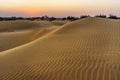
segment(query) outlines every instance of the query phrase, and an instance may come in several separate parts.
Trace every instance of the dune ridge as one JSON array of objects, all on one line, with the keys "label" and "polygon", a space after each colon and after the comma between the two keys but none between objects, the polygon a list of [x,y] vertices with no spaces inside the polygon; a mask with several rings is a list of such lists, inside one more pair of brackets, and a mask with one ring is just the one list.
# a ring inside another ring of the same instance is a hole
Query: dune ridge
[{"label": "dune ridge", "polygon": [[68,22],[66,20],[63,24],[63,21],[56,21],[52,22],[46,21],[22,21],[16,20],[18,21],[4,21],[0,22],[0,43],[1,41],[0,48],[0,52],[3,51],[13,48],[17,47],[30,42],[37,39],[38,38],[43,36],[47,34],[58,27]]},{"label": "dune ridge", "polygon": [[120,21],[98,18],[88,18],[76,21],[64,25],[51,32],[47,35],[43,36],[43,39],[39,38],[23,46],[6,51],[2,52],[0,52],[0,79],[3,80],[119,80],[120,78],[120,62],[119,58],[120,54],[120,45],[119,47],[120,41]]}]

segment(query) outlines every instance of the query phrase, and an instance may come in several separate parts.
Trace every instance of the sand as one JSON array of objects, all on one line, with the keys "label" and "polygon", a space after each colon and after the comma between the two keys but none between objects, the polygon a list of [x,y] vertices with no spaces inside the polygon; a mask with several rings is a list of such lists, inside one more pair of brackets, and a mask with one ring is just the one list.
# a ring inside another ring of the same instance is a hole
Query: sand
[{"label": "sand", "polygon": [[24,20],[26,21],[19,20],[15,20],[17,21],[1,21],[0,24],[0,43],[1,41],[0,46],[0,51],[4,51],[15,47],[18,46],[25,44],[34,40],[48,33],[49,32],[50,32],[56,28],[68,22],[69,21],[56,21],[52,22],[46,21],[30,21]]},{"label": "sand", "polygon": [[17,46],[8,50],[7,50],[0,52],[0,80],[120,80],[120,50],[120,21],[118,20],[107,19],[97,18],[87,18],[83,19],[67,23],[56,28],[44,35],[37,38],[23,45]]},{"label": "sand", "polygon": [[[25,30],[28,29],[26,30],[30,29],[41,28],[44,28],[49,27],[54,25],[48,21],[33,21],[23,20],[25,21],[21,20],[17,20],[15,21],[1,21],[0,24],[0,32],[6,32],[4,31],[8,32],[20,30]],[[44,26],[45,27],[43,27],[43,26]]]}]

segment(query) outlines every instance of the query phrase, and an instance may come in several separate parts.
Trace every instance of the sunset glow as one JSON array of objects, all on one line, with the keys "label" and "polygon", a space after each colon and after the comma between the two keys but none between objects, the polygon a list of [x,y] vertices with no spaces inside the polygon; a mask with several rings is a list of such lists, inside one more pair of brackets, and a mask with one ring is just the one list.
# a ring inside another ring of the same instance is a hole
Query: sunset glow
[{"label": "sunset glow", "polygon": [[108,0],[110,1],[106,0],[107,1],[103,0],[19,0],[21,1],[15,0],[7,0],[3,1],[0,1],[0,16],[40,16],[45,15],[54,16],[58,16],[58,17],[70,15],[74,16],[78,16],[84,14],[94,15],[97,14],[108,14],[106,15],[112,14],[119,15],[120,13],[120,8],[119,4],[120,6],[120,1],[118,0]]}]

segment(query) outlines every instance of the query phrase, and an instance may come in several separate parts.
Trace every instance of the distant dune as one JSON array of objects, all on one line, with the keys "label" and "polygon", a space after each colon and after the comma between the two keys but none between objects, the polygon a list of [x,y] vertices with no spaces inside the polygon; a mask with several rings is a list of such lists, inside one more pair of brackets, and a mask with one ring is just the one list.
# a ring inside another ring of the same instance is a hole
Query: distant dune
[{"label": "distant dune", "polygon": [[[43,25],[43,23],[35,22],[30,22],[30,24],[25,24],[27,25],[31,25],[35,24],[30,29],[26,28],[26,30],[22,32],[16,31],[15,30],[21,30],[21,28],[19,25],[19,29],[14,25],[18,25],[20,24],[23,28],[23,26],[19,20],[17,24],[13,25],[13,29],[9,29],[15,31],[13,32],[4,32],[0,33],[0,48],[2,51],[3,45],[5,50],[0,52],[0,80],[120,80],[120,21],[118,20],[107,19],[99,18],[86,18],[84,19],[83,19],[71,22],[47,22],[47,27],[40,28],[34,29],[36,24],[36,28],[39,25]],[[21,44],[13,47],[9,47],[9,50],[5,49],[6,46],[7,47],[12,44],[8,43],[16,44],[21,43]],[[5,28],[0,26],[3,31],[8,29],[7,24]],[[5,25],[6,22],[0,23],[0,25]],[[41,29],[44,34],[41,37]],[[26,43],[27,44],[23,44],[22,42]],[[58,28],[58,24],[60,24],[59,26]],[[26,27],[25,25],[24,28]]]},{"label": "distant dune", "polygon": [[16,20],[18,21],[4,21],[0,22],[0,43],[1,41],[0,46],[0,51],[4,51],[8,49],[15,48],[13,47],[19,46],[32,41],[44,35],[53,30],[59,26],[64,24],[68,22],[69,21],[55,21],[51,22],[47,21],[24,21],[20,20],[22,21]]}]

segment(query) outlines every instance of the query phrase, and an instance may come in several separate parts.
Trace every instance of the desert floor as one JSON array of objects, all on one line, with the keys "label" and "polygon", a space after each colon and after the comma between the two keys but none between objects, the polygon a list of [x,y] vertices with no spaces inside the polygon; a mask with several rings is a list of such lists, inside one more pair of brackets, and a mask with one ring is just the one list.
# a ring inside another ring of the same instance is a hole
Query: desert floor
[{"label": "desert floor", "polygon": [[82,19],[75,21],[72,22],[68,21],[55,21],[51,22],[47,21],[1,21],[0,24],[0,80],[120,80],[120,20],[107,19],[99,18],[84,18],[86,19]]}]

